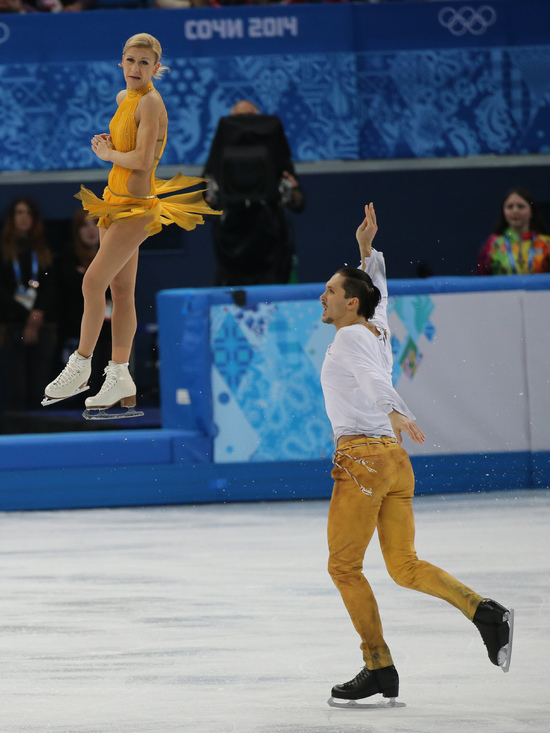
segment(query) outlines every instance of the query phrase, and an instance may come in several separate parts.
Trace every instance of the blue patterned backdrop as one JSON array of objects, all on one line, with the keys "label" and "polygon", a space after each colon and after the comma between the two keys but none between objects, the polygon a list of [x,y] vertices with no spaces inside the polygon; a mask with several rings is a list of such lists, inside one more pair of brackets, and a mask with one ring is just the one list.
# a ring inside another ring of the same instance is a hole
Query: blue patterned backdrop
[{"label": "blue patterned backdrop", "polygon": [[[332,455],[333,444],[320,383],[320,373],[326,350],[334,337],[334,329],[321,322],[321,307],[318,299],[261,303],[253,306],[218,305],[210,307],[210,345],[212,353],[212,403],[215,428],[214,462],[279,461],[321,459]],[[401,379],[412,380],[422,367],[423,349],[429,348],[436,331],[430,320],[435,306],[430,295],[391,297],[388,304],[394,358],[393,381],[396,387]]]},{"label": "blue patterned backdrop", "polygon": [[[240,7],[222,10],[101,11],[36,19],[31,16],[4,16],[0,26],[0,158],[2,170],[51,170],[101,167],[89,148],[91,135],[107,129],[122,82],[118,51],[128,35],[144,27],[162,38],[171,73],[157,83],[166,103],[170,119],[169,138],[163,165],[196,165],[204,163],[218,120],[238,98],[252,98],[264,112],[281,116],[296,160],[365,159],[549,152],[550,107],[550,3],[526,0],[519,15],[513,12],[513,1],[501,0],[493,6],[484,3],[402,3],[313,6]],[[491,8],[495,19],[480,29],[463,23],[457,36],[440,12],[447,9],[457,24],[472,5],[476,9]],[[73,43],[47,44],[47,35],[52,32]]]},{"label": "blue patterned backdrop", "polygon": [[360,158],[399,158],[548,152],[550,148],[549,124],[550,120],[550,46],[514,48],[417,51],[358,55],[358,84],[361,103],[360,116]]}]

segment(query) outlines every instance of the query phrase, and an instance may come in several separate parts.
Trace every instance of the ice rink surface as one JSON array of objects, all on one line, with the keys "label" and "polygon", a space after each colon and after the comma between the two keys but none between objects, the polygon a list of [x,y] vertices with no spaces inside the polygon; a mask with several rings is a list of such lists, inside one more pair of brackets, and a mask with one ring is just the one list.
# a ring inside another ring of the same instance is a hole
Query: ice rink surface
[{"label": "ice rink surface", "polygon": [[385,633],[401,678],[400,698],[408,707],[391,710],[333,710],[326,705],[332,685],[353,678],[362,665],[358,638],[326,570],[326,501],[0,514],[1,589],[0,598],[0,732],[5,733],[343,733],[499,733],[548,732],[550,728],[550,491],[521,491],[516,493],[422,497],[415,499],[418,555],[446,569],[475,590],[516,609],[513,661],[508,675],[490,664],[477,629],[462,615],[444,602],[394,585],[384,569],[376,537],[366,555],[365,570],[379,601]]}]

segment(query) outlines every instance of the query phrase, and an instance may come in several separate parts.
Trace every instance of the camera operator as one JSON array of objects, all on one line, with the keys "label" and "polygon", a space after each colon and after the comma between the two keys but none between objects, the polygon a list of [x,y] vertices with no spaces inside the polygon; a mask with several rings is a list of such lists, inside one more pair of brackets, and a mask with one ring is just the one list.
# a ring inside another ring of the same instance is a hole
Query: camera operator
[{"label": "camera operator", "polygon": [[296,176],[287,139],[281,121],[275,116],[261,115],[259,109],[249,100],[241,100],[232,107],[230,117],[221,118],[203,175],[210,180],[208,203],[215,208],[223,209],[223,214],[212,221],[214,249],[217,263],[215,281],[216,286],[237,286],[263,284],[284,284],[289,282],[296,262],[291,222],[286,210],[300,213],[305,207],[305,199]]}]

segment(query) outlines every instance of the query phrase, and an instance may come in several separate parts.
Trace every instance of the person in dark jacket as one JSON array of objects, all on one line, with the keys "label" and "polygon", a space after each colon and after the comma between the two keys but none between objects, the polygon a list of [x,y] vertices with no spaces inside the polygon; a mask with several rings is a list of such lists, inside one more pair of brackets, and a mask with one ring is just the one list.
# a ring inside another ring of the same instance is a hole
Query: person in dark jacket
[{"label": "person in dark jacket", "polygon": [[56,345],[55,302],[56,297],[52,253],[45,240],[43,223],[36,203],[29,197],[20,197],[11,202],[6,213],[0,243],[0,341],[5,373],[3,383],[5,395],[5,407],[10,410],[25,410],[39,408],[45,382],[50,378]]},{"label": "person in dark jacket", "polygon": [[273,115],[262,115],[257,106],[248,100],[241,100],[231,107],[231,114],[220,119],[204,170],[204,177],[210,180],[208,202],[216,208],[223,209],[223,213],[212,222],[214,251],[216,259],[215,285],[223,287],[274,284],[284,284],[295,281],[297,260],[291,221],[286,212],[301,213],[305,207],[305,197],[295,172],[290,149],[281,120]]}]

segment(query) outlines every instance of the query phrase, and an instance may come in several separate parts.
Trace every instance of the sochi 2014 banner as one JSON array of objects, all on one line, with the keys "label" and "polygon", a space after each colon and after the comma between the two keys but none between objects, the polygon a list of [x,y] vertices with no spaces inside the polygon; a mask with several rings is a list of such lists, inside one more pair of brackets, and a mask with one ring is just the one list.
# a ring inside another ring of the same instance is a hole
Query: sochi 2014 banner
[{"label": "sochi 2014 banner", "polygon": [[88,147],[92,135],[106,130],[124,81],[118,64],[125,39],[137,32],[146,31],[160,38],[171,73],[157,83],[168,109],[171,127],[162,165],[201,165],[205,161],[219,119],[238,99],[249,98],[265,113],[281,117],[296,161],[440,157],[549,152],[550,4],[545,0],[524,0],[519,11],[517,1],[467,2],[438,2],[294,4],[171,10],[96,10],[83,13],[0,15],[0,71],[1,75],[0,168],[5,171],[44,171],[102,167]]}]

